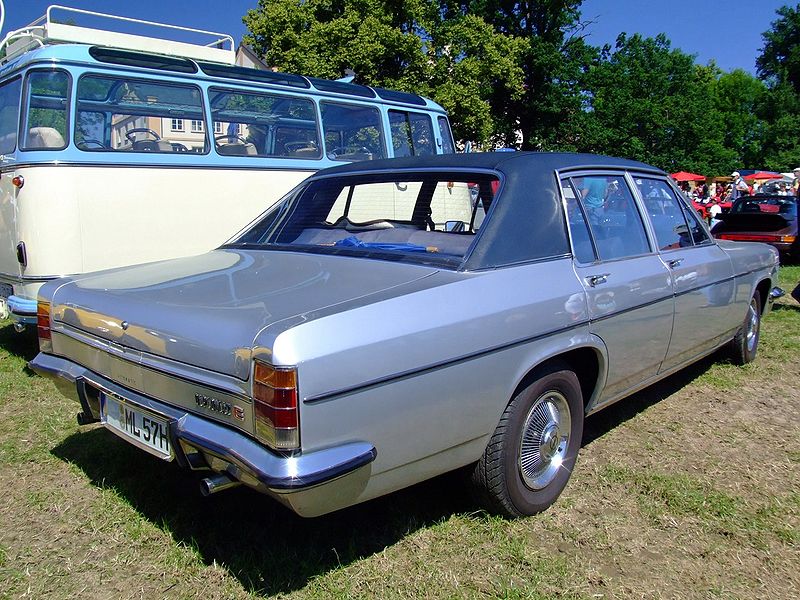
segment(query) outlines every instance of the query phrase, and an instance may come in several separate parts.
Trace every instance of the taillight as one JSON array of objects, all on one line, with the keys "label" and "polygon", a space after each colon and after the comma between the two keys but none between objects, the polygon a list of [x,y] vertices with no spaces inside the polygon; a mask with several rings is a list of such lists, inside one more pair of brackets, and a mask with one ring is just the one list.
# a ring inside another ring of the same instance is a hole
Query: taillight
[{"label": "taillight", "polygon": [[40,351],[45,352],[52,352],[50,308],[50,303],[40,300],[37,303],[37,331]]},{"label": "taillight", "polygon": [[273,448],[279,450],[290,450],[299,448],[299,421],[297,377],[295,368],[275,367],[255,360],[254,366],[253,391],[256,437]]}]

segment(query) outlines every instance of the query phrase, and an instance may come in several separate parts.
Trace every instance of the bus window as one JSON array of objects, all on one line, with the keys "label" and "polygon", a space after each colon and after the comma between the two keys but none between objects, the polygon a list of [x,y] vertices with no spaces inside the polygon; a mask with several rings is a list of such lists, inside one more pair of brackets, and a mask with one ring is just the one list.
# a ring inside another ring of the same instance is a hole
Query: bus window
[{"label": "bus window", "polygon": [[435,155],[434,139],[431,118],[425,114],[393,110],[389,110],[389,116],[393,148],[395,157],[401,157],[415,155]]},{"label": "bus window", "polygon": [[85,75],[78,80],[75,143],[81,150],[94,151],[158,152],[162,153],[185,152],[208,153],[208,139],[205,131],[201,92],[196,86],[173,84],[95,75]]},{"label": "bus window", "polygon": [[19,120],[19,109],[21,90],[21,80],[19,77],[0,84],[0,154],[9,154],[15,152],[17,141],[17,131]]},{"label": "bus window", "polygon": [[446,117],[439,116],[438,119],[439,130],[442,141],[442,154],[450,154],[455,153],[455,146],[448,121]]},{"label": "bus window", "polygon": [[352,161],[380,159],[384,157],[384,145],[380,112],[377,108],[368,106],[340,104],[326,101],[320,102],[327,157],[333,160]]},{"label": "bus window", "polygon": [[23,136],[23,150],[58,150],[66,147],[67,133],[67,113],[70,78],[67,72],[58,71],[33,71],[28,74],[26,82],[26,122],[22,132]]},{"label": "bus window", "polygon": [[215,137],[215,146],[218,153],[224,155],[317,159],[322,157],[314,104],[311,99],[263,93],[252,93],[211,88],[209,94]]}]

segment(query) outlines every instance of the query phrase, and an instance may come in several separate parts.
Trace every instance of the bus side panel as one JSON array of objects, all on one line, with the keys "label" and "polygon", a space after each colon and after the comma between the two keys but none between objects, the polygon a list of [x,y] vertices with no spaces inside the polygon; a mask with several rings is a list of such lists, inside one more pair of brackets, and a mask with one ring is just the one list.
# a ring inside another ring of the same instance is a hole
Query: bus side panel
[{"label": "bus side panel", "polygon": [[27,274],[31,276],[72,274],[202,253],[222,244],[275,202],[310,173],[254,169],[225,170],[204,168],[95,167],[70,165],[32,168],[25,186],[47,191],[41,203],[46,206],[52,199],[60,207],[69,207],[69,211],[32,210],[22,221],[23,234],[32,240]]}]

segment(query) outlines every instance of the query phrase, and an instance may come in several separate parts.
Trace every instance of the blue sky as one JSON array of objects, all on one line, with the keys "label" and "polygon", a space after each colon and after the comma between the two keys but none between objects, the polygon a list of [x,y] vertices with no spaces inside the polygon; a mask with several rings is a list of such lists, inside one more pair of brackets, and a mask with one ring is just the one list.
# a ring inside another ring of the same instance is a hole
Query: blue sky
[{"label": "blue sky", "polygon": [[[695,55],[698,63],[706,64],[713,59],[724,71],[740,68],[755,74],[755,59],[763,45],[762,34],[776,18],[775,9],[792,2],[776,0],[584,0],[581,10],[584,20],[590,20],[588,41],[595,45],[612,44],[622,30],[630,34],[638,32],[651,37],[661,32],[666,33],[673,46]],[[247,31],[240,19],[249,9],[257,7],[257,0],[195,0],[191,1],[157,0],[62,0],[58,2],[72,7],[232,34],[237,44]],[[6,12],[2,34],[25,25],[46,13],[46,7],[56,1],[28,0],[4,0]]]}]

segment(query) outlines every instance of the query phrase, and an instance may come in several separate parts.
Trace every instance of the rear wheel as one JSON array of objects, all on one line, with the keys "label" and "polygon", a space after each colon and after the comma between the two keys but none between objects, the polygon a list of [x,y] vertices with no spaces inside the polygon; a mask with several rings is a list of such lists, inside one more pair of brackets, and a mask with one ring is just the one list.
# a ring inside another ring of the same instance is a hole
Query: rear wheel
[{"label": "rear wheel", "polygon": [[584,408],[578,377],[562,363],[554,363],[538,373],[536,379],[514,397],[507,407],[483,455],[475,468],[472,478],[489,509],[497,513],[512,517],[535,514],[544,510],[554,503],[567,484],[576,460],[582,437]]},{"label": "rear wheel", "polygon": [[731,359],[735,364],[742,365],[753,361],[756,357],[760,331],[761,309],[760,295],[756,293],[751,300],[745,319],[740,329],[738,330],[731,343]]}]

